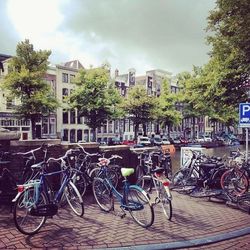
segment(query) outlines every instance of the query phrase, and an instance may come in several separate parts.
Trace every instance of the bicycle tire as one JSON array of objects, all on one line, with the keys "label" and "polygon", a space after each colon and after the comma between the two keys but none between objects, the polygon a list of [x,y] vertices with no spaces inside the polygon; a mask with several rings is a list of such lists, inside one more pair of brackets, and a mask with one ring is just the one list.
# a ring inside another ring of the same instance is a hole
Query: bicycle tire
[{"label": "bicycle tire", "polygon": [[81,196],[83,197],[86,192],[87,186],[87,181],[84,175],[85,174],[79,173],[77,173],[73,181],[73,182],[77,188]]},{"label": "bicycle tire", "polygon": [[249,215],[250,213],[250,194],[245,194],[245,195],[238,197],[237,204],[238,208],[248,213]]},{"label": "bicycle tire", "polygon": [[64,192],[68,203],[72,210],[77,216],[82,217],[84,213],[84,206],[82,198],[76,186],[70,181],[67,185]]},{"label": "bicycle tire", "polygon": [[160,183],[159,188],[159,196],[161,203],[161,207],[162,205],[163,212],[169,221],[170,220],[171,220],[173,213],[172,202],[170,198],[170,196],[169,198],[166,190],[162,183]]},{"label": "bicycle tire", "polygon": [[135,170],[136,176],[136,180],[139,180],[143,175],[144,177],[145,171],[143,170],[143,166],[139,165],[136,167],[136,172]]},{"label": "bicycle tire", "polygon": [[[26,235],[33,235],[37,233],[41,228],[44,224],[46,220],[46,216],[35,216],[29,215],[30,204],[28,204],[27,199],[32,203],[33,202],[34,204],[34,189],[35,188],[31,187],[27,189],[26,189],[19,197],[14,204],[13,213],[13,217],[16,228],[22,233]],[[46,196],[42,191],[40,194],[40,199],[37,205],[44,205],[48,203]],[[24,224],[28,215],[28,224],[29,222],[35,225],[29,229],[29,227],[26,229]],[[23,209],[24,211],[24,218],[20,220],[21,216],[20,218],[19,210],[20,210]],[[24,202],[24,194],[28,195],[28,198],[26,197]]]},{"label": "bicycle tire", "polygon": [[179,170],[174,174],[172,179],[172,183],[174,187],[180,187],[191,186],[195,186],[197,185],[197,181],[198,177],[196,173],[194,171],[193,176],[194,177],[190,177],[190,173],[189,169],[182,169],[180,170]]},{"label": "bicycle tire", "polygon": [[108,212],[114,209],[114,201],[111,189],[110,189],[102,178],[97,177],[93,179],[92,188],[94,196],[94,197],[98,205],[103,211]]},{"label": "bicycle tire", "polygon": [[244,173],[242,173],[242,171],[234,169],[231,169],[224,172],[224,173],[221,177],[221,186],[224,191],[230,196],[236,197],[234,196],[240,196],[244,194],[248,189],[249,185],[249,181],[248,179]]},{"label": "bicycle tire", "polygon": [[136,223],[145,228],[149,227],[153,224],[154,220],[154,212],[153,207],[150,203],[149,200],[149,196],[148,198],[147,193],[138,186],[132,185],[133,186],[129,186],[128,193],[127,193],[125,198],[126,202],[126,205],[131,216]]},{"label": "bicycle tire", "polygon": [[144,190],[149,193],[152,191],[153,183],[152,177],[149,175],[145,175],[141,177],[140,178],[140,179],[135,183],[139,186]]},{"label": "bicycle tire", "polygon": [[110,169],[108,165],[106,171],[106,176],[104,176],[104,172],[102,172],[100,167],[95,168],[90,172],[90,176],[93,180],[96,177],[104,179],[107,178],[109,179],[114,187],[117,188],[119,180],[119,177],[117,171],[113,169]]}]

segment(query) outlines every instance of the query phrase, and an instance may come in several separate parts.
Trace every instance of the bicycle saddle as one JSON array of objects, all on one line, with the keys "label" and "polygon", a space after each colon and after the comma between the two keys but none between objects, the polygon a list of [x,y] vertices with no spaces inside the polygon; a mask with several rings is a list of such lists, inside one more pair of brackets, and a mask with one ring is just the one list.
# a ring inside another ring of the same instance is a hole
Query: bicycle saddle
[{"label": "bicycle saddle", "polygon": [[123,177],[125,177],[129,176],[134,173],[134,169],[132,168],[121,168],[121,173]]}]

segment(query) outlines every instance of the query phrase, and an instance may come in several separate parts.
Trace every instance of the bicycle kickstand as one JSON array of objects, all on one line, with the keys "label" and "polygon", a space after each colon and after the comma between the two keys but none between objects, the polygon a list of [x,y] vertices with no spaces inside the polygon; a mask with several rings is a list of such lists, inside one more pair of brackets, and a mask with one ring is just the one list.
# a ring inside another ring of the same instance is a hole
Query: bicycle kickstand
[{"label": "bicycle kickstand", "polygon": [[119,215],[122,220],[126,215],[126,213],[122,207],[120,206],[121,211],[117,213],[118,217]]}]

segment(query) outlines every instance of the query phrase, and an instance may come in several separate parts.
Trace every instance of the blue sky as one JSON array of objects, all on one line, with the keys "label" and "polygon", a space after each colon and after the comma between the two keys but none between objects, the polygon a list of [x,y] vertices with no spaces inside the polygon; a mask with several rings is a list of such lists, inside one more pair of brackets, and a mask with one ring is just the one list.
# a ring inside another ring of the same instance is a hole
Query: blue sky
[{"label": "blue sky", "polygon": [[27,38],[34,45],[35,49],[44,49],[53,51],[50,60],[53,64],[78,59],[87,69],[90,65],[98,66],[105,62],[109,62],[113,72],[117,67],[123,74],[130,68],[135,68],[138,76],[148,70],[160,68],[176,74],[183,71],[190,71],[193,65],[201,66],[208,61],[209,46],[205,43],[207,34],[205,30],[209,13],[215,6],[215,0],[94,0],[0,0],[0,32],[1,36],[0,43],[0,53],[14,55],[17,43]]}]

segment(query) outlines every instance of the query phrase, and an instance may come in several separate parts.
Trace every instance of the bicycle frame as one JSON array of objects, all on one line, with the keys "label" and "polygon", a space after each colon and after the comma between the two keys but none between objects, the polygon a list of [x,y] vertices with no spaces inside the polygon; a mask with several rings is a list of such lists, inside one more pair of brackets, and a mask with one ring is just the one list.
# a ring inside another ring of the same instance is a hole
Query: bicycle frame
[{"label": "bicycle frame", "polygon": [[[132,210],[139,210],[143,209],[143,205],[134,203],[135,204],[127,204],[127,198],[129,190],[129,187],[133,187],[136,188],[142,192],[145,193],[148,198],[148,200],[150,200],[147,193],[141,188],[139,186],[135,185],[130,185],[130,184],[125,177],[123,188],[123,193],[120,193],[113,185],[110,180],[106,177],[103,179],[105,183],[111,190],[111,191],[119,202],[122,208],[125,210],[131,209]],[[105,168],[108,166],[104,166],[101,171],[107,171]]]}]

